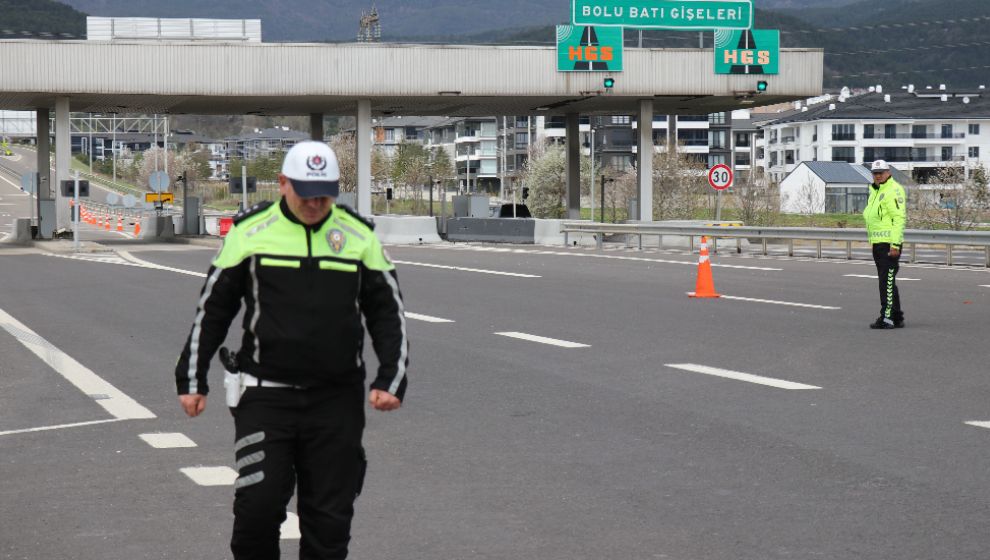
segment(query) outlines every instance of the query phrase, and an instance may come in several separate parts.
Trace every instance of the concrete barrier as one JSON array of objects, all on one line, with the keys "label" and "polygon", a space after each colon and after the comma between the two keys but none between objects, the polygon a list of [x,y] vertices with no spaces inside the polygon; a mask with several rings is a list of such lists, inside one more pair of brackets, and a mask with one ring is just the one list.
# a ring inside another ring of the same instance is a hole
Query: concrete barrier
[{"label": "concrete barrier", "polygon": [[437,231],[437,223],[435,218],[427,216],[374,216],[375,231],[382,243],[391,244],[430,244],[442,242]]},{"label": "concrete barrier", "polygon": [[[561,231],[561,225],[565,220],[549,219],[535,219],[534,243],[540,245],[550,245],[561,246],[564,242],[564,235]],[[568,243],[572,246],[576,245],[583,246],[595,246],[597,242],[593,234],[575,233],[571,233],[568,237]]]},{"label": "concrete barrier", "polygon": [[12,225],[12,229],[10,233],[6,235],[0,235],[0,242],[7,244],[11,244],[26,245],[31,243],[31,220],[28,218],[17,218]]},{"label": "concrete barrier", "polygon": [[164,239],[175,237],[175,228],[171,216],[145,216],[141,218],[141,231],[137,239]]},{"label": "concrete barrier", "polygon": [[535,219],[505,218],[465,218],[452,218],[447,220],[447,240],[458,242],[481,242],[530,244],[534,243]]}]

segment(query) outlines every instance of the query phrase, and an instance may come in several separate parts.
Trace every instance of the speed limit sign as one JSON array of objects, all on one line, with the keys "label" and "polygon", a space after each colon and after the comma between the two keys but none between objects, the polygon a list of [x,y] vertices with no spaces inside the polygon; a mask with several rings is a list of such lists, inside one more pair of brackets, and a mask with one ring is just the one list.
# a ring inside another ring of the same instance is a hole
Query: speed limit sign
[{"label": "speed limit sign", "polygon": [[724,190],[730,187],[733,182],[733,173],[729,166],[725,164],[719,164],[712,167],[708,173],[708,180],[710,185],[716,190]]}]

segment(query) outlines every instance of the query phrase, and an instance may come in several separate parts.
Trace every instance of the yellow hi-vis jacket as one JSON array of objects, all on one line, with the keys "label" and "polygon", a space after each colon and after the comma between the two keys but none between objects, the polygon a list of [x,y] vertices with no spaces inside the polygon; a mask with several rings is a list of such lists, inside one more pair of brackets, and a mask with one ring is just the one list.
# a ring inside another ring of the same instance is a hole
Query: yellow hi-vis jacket
[{"label": "yellow hi-vis jacket", "polygon": [[870,186],[868,203],[863,213],[869,238],[871,244],[887,243],[900,247],[903,242],[906,219],[906,197],[904,188],[891,177],[884,183],[880,185],[874,184]]}]

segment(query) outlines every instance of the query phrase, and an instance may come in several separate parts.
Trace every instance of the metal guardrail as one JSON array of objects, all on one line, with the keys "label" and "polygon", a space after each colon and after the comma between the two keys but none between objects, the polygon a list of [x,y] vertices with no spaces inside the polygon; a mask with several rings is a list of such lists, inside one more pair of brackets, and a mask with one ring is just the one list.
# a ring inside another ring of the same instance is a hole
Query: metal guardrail
[{"label": "metal guardrail", "polygon": [[[643,236],[659,236],[661,247],[663,236],[690,237],[690,250],[694,250],[694,236],[712,236],[714,248],[717,252],[717,240],[721,238],[737,239],[737,251],[740,250],[742,239],[759,240],[762,244],[763,255],[768,255],[768,245],[771,241],[786,240],[789,256],[794,256],[794,240],[817,241],[817,258],[822,258],[822,241],[846,243],[846,259],[852,259],[852,243],[868,243],[866,229],[773,227],[669,224],[663,222],[643,223],[611,224],[582,221],[562,222],[561,229],[567,246],[569,233],[596,234],[600,249],[605,234],[638,236],[640,250],[643,245]],[[934,230],[905,230],[904,242],[911,262],[916,262],[917,245],[945,246],[947,265],[952,265],[954,246],[982,247],[985,255],[984,266],[990,267],[990,232]]]}]

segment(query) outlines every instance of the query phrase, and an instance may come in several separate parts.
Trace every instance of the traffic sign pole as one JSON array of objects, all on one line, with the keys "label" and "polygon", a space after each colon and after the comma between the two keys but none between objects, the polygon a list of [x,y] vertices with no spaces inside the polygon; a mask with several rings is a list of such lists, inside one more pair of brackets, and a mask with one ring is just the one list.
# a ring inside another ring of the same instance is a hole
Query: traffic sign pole
[{"label": "traffic sign pole", "polygon": [[711,187],[717,191],[716,208],[716,221],[721,221],[721,198],[722,191],[727,189],[733,184],[733,173],[730,167],[724,164],[718,164],[709,169],[708,176],[708,181]]},{"label": "traffic sign pole", "polygon": [[72,217],[74,224],[73,230],[74,252],[78,253],[80,248],[79,230],[80,226],[80,222],[79,220],[81,212],[79,190],[79,171],[76,169],[74,180],[74,199],[75,203],[73,208],[74,214]]}]

